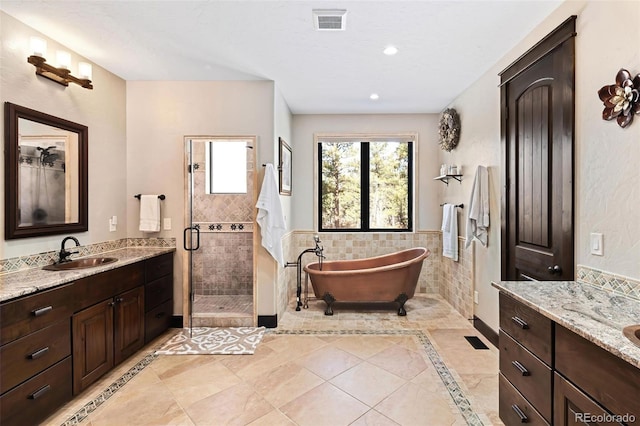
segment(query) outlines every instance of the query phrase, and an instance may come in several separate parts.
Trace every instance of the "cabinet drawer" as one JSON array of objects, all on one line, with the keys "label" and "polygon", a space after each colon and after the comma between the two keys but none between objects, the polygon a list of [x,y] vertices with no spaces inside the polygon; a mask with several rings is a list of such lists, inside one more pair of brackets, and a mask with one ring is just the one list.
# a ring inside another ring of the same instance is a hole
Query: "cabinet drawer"
[{"label": "cabinet drawer", "polygon": [[145,314],[145,343],[149,342],[169,328],[171,324],[173,303],[171,299],[162,304]]},{"label": "cabinet drawer", "polygon": [[14,389],[6,393],[0,397],[0,422],[3,426],[20,425],[20,426],[37,424],[55,411],[72,397],[71,372],[71,357],[68,357]]},{"label": "cabinet drawer", "polygon": [[77,311],[96,304],[117,294],[144,285],[144,262],[139,262],[127,265],[78,280],[75,285],[75,293],[79,303],[79,307]]},{"label": "cabinet drawer", "polygon": [[633,415],[636,419],[634,424],[640,424],[640,369],[639,369],[562,326],[556,325],[556,370],[602,405],[608,410],[617,415]]},{"label": "cabinet drawer", "polygon": [[77,304],[73,294],[73,283],[17,299],[0,305],[0,344],[4,344],[12,341],[46,327],[60,320],[69,318],[76,308]]},{"label": "cabinet drawer", "polygon": [[499,337],[500,354],[499,359],[500,367],[500,371],[543,416],[547,421],[551,422],[551,415],[552,401],[551,397],[552,387],[552,370],[545,364],[507,335],[500,330]]},{"label": "cabinet drawer", "polygon": [[148,282],[155,280],[160,277],[167,275],[172,275],[173,269],[173,253],[168,253],[163,255],[159,256],[146,260],[145,264],[145,268],[146,280]]},{"label": "cabinet drawer", "polygon": [[544,361],[547,365],[552,365],[553,343],[553,322],[541,314],[518,301],[510,297],[501,292],[499,295],[500,311],[500,328],[538,357]]},{"label": "cabinet drawer", "polygon": [[1,367],[0,372],[0,393],[3,393],[71,354],[70,320],[67,319],[3,346],[0,350]]},{"label": "cabinet drawer", "polygon": [[508,426],[525,423],[532,425],[541,425],[548,426],[549,424],[545,420],[521,394],[511,384],[502,374],[499,374],[499,416],[506,426]]},{"label": "cabinet drawer", "polygon": [[173,275],[168,275],[147,284],[145,288],[145,313],[162,303],[173,298]]}]

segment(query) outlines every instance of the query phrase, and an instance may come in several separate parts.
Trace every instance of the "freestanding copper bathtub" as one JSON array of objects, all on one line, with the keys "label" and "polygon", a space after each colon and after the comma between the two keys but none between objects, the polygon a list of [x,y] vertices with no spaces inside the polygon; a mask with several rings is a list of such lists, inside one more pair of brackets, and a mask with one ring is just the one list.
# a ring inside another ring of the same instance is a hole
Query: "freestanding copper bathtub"
[{"label": "freestanding copper bathtub", "polygon": [[406,301],[414,296],[423,261],[431,253],[426,248],[418,247],[385,255],[357,260],[351,260],[316,262],[309,264],[303,268],[309,275],[315,296],[325,301],[327,305],[324,315],[333,315],[332,306],[334,302],[395,302],[399,304],[398,315],[405,316],[406,312],[404,305]]}]

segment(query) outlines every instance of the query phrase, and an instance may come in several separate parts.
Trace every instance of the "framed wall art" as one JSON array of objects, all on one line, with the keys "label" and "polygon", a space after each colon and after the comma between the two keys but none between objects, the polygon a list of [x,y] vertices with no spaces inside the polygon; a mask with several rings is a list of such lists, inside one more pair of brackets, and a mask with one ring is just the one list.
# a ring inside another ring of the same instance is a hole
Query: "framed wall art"
[{"label": "framed wall art", "polygon": [[291,195],[292,181],[292,148],[281,138],[279,138],[279,191],[281,195]]}]

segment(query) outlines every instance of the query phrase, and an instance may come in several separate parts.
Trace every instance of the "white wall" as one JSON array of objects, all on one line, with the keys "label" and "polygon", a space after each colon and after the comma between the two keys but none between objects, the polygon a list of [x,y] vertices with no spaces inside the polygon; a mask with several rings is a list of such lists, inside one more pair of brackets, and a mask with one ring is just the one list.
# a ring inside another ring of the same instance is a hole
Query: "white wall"
[{"label": "white wall", "polygon": [[441,212],[437,195],[443,184],[432,179],[439,173],[438,144],[438,116],[434,114],[395,114],[355,115],[294,115],[293,120],[294,161],[293,168],[294,178],[292,196],[293,210],[292,229],[301,230],[314,230],[314,133],[387,133],[418,132],[416,164],[416,196],[414,224],[415,230],[440,230],[441,220]]},{"label": "white wall", "polygon": [[[257,136],[256,157],[257,164],[273,162],[274,108],[274,84],[270,81],[219,82],[213,81],[128,81],[127,86],[126,106],[127,110],[127,212],[127,236],[132,237],[152,236],[161,237],[175,237],[177,241],[174,280],[174,314],[182,314],[182,269],[184,252],[182,248],[183,230],[186,225],[184,212],[185,200],[185,136],[236,135]],[[132,197],[139,193],[164,193],[167,197],[162,203],[162,218],[170,217],[172,221],[172,231],[163,230],[156,234],[142,234],[138,229],[139,201]],[[268,315],[275,313],[273,272],[265,271],[263,254],[259,253],[258,266],[258,313]]]},{"label": "white wall", "polygon": [[[33,35],[47,40],[48,60],[52,61],[58,48],[69,51],[72,57],[72,72],[80,61],[88,61],[69,49],[48,38],[4,13],[0,11],[0,101],[13,103],[88,126],[89,179],[89,232],[73,234],[85,245],[127,237],[127,231],[124,225],[126,212],[126,138],[125,81],[93,63],[93,90],[88,90],[74,84],[65,87],[35,74],[35,67],[26,61],[30,54],[29,39]],[[29,238],[6,241],[4,237],[4,227],[0,227],[0,259],[10,258],[60,249],[60,242],[66,235]],[[121,220],[116,232],[109,232],[108,219],[116,214]],[[0,209],[0,222],[4,223],[4,204]],[[0,120],[0,130],[4,135],[4,120]],[[1,161],[4,169],[4,157]]]},{"label": "white wall", "polygon": [[[634,278],[640,278],[640,223],[637,219],[640,198],[640,115],[628,129],[622,129],[614,122],[601,120],[602,104],[596,92],[603,86],[614,83],[617,71],[624,67],[634,74],[640,73],[640,1],[597,2],[567,1],[482,77],[474,83],[450,105],[458,110],[461,117],[462,129],[459,146],[450,153],[440,152],[441,163],[462,164],[465,176],[462,184],[441,188],[441,199],[447,201],[468,200],[476,166],[480,164],[490,167],[491,223],[488,248],[476,244],[475,278],[480,302],[476,307],[476,315],[496,330],[498,326],[498,310],[497,291],[490,286],[490,281],[500,281],[500,217],[499,213],[500,185],[500,97],[498,73],[559,25],[571,15],[577,15],[575,113],[575,243],[576,263]],[[604,234],[604,257],[589,254],[589,235],[592,231]],[[622,19],[623,25],[610,25]]]}]

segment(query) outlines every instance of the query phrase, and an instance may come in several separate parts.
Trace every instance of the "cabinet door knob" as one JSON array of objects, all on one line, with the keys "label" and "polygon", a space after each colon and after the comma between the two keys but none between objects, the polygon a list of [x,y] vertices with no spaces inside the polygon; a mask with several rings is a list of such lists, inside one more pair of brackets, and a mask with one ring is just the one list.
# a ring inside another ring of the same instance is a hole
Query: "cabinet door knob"
[{"label": "cabinet door knob", "polygon": [[554,274],[561,274],[562,272],[562,268],[558,265],[548,266],[548,272],[553,275]]},{"label": "cabinet door knob", "polygon": [[115,300],[116,303],[122,303],[124,299],[120,297],[117,297]]}]

